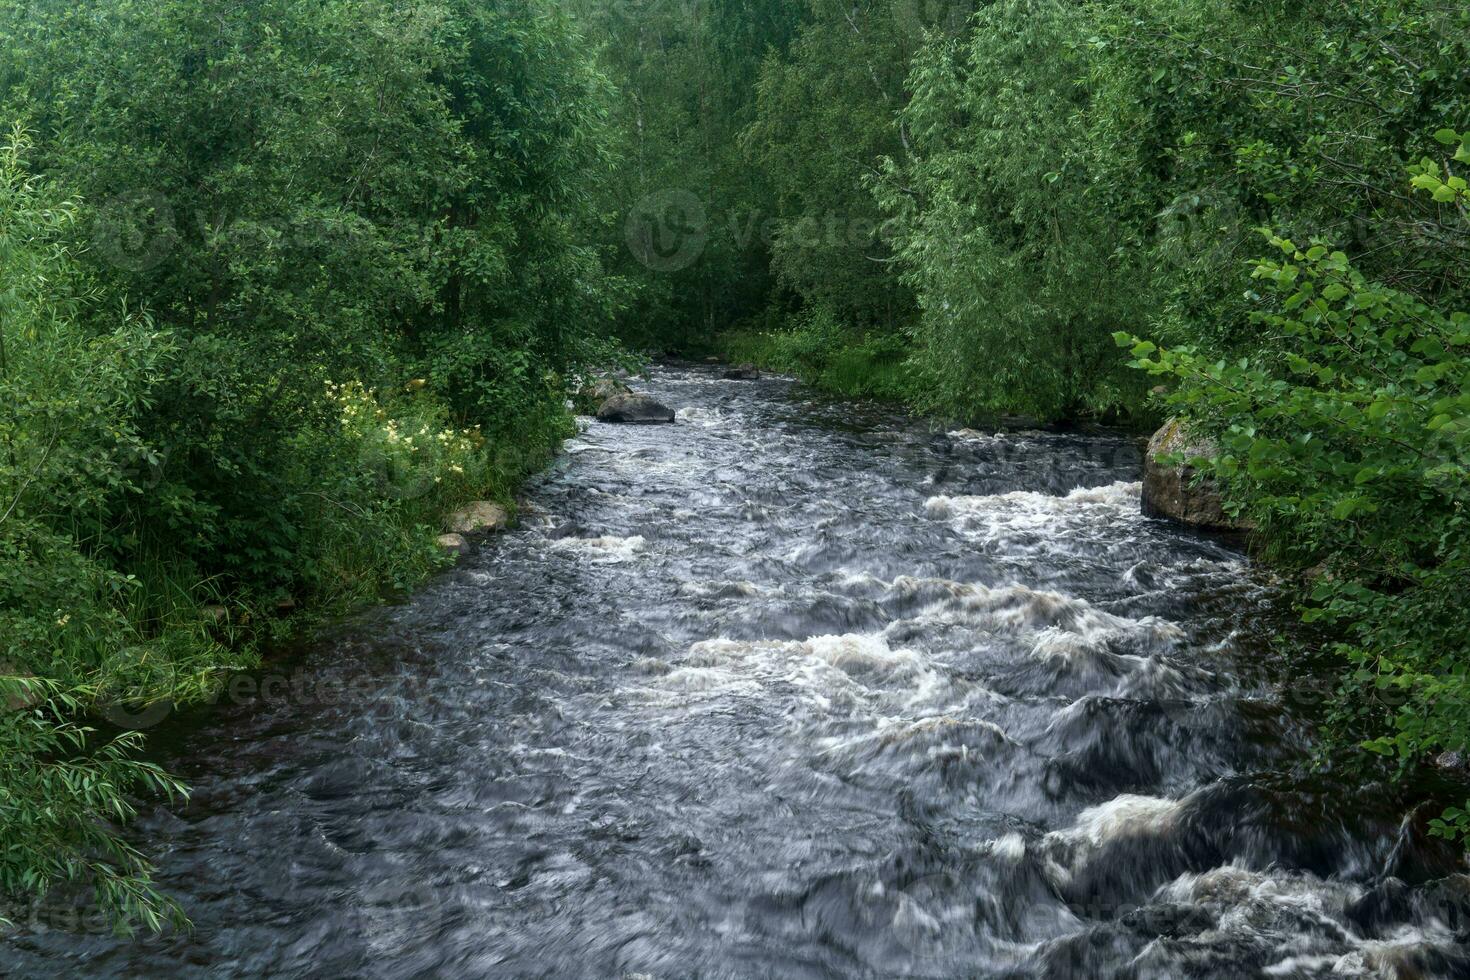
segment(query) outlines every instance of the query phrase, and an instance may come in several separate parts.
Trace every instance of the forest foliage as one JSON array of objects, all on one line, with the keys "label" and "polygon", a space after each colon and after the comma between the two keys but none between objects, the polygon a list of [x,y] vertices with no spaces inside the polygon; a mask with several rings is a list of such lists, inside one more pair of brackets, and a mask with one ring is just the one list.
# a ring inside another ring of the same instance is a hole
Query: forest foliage
[{"label": "forest foliage", "polygon": [[883,398],[965,423],[1002,414],[1146,424],[1176,413],[1220,437],[1221,457],[1196,462],[1219,478],[1272,561],[1314,573],[1300,600],[1345,657],[1341,731],[1413,769],[1441,751],[1470,749],[1466,634],[1454,611],[1466,569],[1467,249],[1470,239],[1470,7],[1419,0],[1065,0],[331,0],[307,5],[286,0],[25,0],[0,10],[0,400],[0,816],[0,893],[30,899],[62,880],[90,890],[121,924],[159,925],[178,913],[150,888],[148,862],[114,834],[140,794],[184,790],[138,756],[140,736],[108,722],[143,707],[205,698],[281,624],[282,603],[322,616],[409,586],[442,563],[432,541],[447,510],[474,496],[508,497],[566,434],[565,397],[583,371],[624,349],[725,354],[794,372],[833,392]]},{"label": "forest foliage", "polygon": [[444,562],[434,544],[446,511],[470,498],[503,497],[558,444],[569,423],[563,400],[581,366],[606,358],[608,323],[626,291],[604,266],[600,175],[612,165],[611,89],[589,46],[564,11],[514,0],[446,0],[409,6],[384,0],[238,3],[36,0],[0,12],[0,99],[9,129],[0,156],[0,588],[0,817],[0,891],[22,900],[64,880],[86,889],[122,924],[156,926],[175,912],[149,888],[147,862],[106,828],[126,820],[137,792],[180,788],[136,755],[140,734],[125,730],[149,707],[209,697],[228,671],[250,665],[256,641],[282,632],[276,610],[295,606],[318,618],[408,586]]}]

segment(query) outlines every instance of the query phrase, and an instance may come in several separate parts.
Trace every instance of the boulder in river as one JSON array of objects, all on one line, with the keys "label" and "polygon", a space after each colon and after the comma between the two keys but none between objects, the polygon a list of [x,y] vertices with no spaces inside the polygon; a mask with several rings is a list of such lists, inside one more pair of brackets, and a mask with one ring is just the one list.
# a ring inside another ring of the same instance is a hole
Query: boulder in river
[{"label": "boulder in river", "polygon": [[1168,465],[1162,457],[1177,455],[1186,459],[1197,457],[1213,458],[1220,453],[1219,446],[1210,438],[1193,431],[1181,418],[1168,420],[1150,439],[1145,458],[1142,488],[1142,508],[1146,515],[1171,519],[1196,528],[1230,531],[1249,530],[1248,525],[1230,516],[1224,509],[1220,488],[1211,478],[1199,476],[1194,468],[1186,464]]},{"label": "boulder in river", "polygon": [[450,516],[448,529],[451,533],[464,534],[495,532],[503,529],[509,525],[510,517],[506,509],[500,505],[490,501],[481,501],[471,502]]},{"label": "boulder in river", "polygon": [[744,363],[724,371],[723,377],[728,380],[754,380],[759,379],[760,375],[759,371],[752,363]]},{"label": "boulder in river", "polygon": [[674,411],[648,395],[631,392],[617,395],[607,400],[598,410],[597,418],[600,422],[633,424],[673,423],[675,419]]},{"label": "boulder in river", "polygon": [[596,414],[600,407],[610,399],[618,395],[631,393],[629,386],[620,379],[613,377],[605,377],[594,380],[580,389],[574,399],[574,407],[580,414]]}]

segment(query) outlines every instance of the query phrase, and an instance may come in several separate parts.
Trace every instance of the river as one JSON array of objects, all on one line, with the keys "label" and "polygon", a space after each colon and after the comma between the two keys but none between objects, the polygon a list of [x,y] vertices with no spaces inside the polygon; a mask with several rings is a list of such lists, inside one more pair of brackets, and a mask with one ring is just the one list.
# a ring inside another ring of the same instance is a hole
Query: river
[{"label": "river", "polygon": [[1113,435],[944,432],[887,410],[821,399],[791,380],[722,381],[713,367],[660,367],[643,387],[680,411],[676,426],[587,425],[554,467],[527,489],[521,523],[403,603],[363,615],[211,708],[169,720],[156,731],[159,758],[195,787],[191,804],[145,811],[135,834],[195,923],[192,934],[125,940],[31,925],[0,947],[0,974],[28,977],[1157,977],[1466,975],[1466,878],[1384,789],[1312,773],[1310,679],[1288,668],[1269,641],[1291,618],[1266,576],[1228,545],[1139,515],[1139,444]]}]

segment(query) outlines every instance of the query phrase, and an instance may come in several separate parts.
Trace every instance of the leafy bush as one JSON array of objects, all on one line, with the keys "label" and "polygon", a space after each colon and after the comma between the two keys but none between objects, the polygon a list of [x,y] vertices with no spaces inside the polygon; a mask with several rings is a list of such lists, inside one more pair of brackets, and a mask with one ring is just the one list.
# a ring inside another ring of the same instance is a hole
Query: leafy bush
[{"label": "leafy bush", "polygon": [[767,330],[750,329],[726,333],[720,337],[720,350],[729,361],[753,363],[763,368],[797,375],[820,389],[843,396],[873,398],[898,401],[913,399],[907,362],[908,349],[899,337],[880,331],[865,334],[843,326],[831,311],[818,307],[790,317],[783,328]]},{"label": "leafy bush", "polygon": [[920,407],[956,415],[1015,410],[1051,418],[1109,411],[1137,399],[1136,384],[1121,371],[1109,338],[1113,324],[1143,316],[1151,306],[1151,284],[1140,274],[1145,259],[1128,223],[1114,217],[1134,208],[1135,188],[1098,177],[1139,167],[1134,143],[1091,138],[1088,50],[1078,42],[1094,29],[1091,8],[1036,0],[1004,0],[981,8],[961,42],[929,45],[915,60],[909,81],[914,97],[900,115],[913,149],[906,159],[892,162],[873,188],[895,222],[903,279],[917,294],[921,315],[915,328],[914,363],[922,377]]},{"label": "leafy bush", "polygon": [[[128,500],[149,549],[181,557],[230,590],[247,587],[266,597],[301,590],[312,487],[282,487],[280,470],[309,427],[321,425],[323,380],[357,379],[383,391],[422,376],[463,426],[510,425],[543,396],[545,372],[565,373],[612,308],[595,252],[583,243],[596,221],[591,177],[604,162],[603,83],[565,17],[511,0],[437,3],[406,10],[386,0],[241,4],[213,0],[137,5],[87,0],[81,3],[20,5],[0,16],[10,70],[0,74],[0,96],[36,133],[35,167],[88,199],[94,275],[110,290],[140,298],[175,340],[172,364],[139,428],[158,458],[151,489]],[[120,554],[138,546],[120,539]]]},{"label": "leafy bush", "polygon": [[78,209],[23,169],[24,137],[16,131],[0,153],[0,334],[0,480],[0,748],[0,893],[36,897],[55,879],[89,882],[100,904],[123,921],[137,919],[155,928],[178,911],[150,889],[148,863],[108,829],[132,816],[131,794],[148,789],[177,795],[179,787],[154,767],[130,758],[140,739],[130,734],[108,742],[70,719],[91,705],[121,697],[168,697],[204,689],[212,672],[237,661],[220,646],[175,634],[160,636],[130,614],[141,584],[99,558],[98,551],[122,515],[120,495],[135,487],[153,450],[139,435],[138,423],[172,354],[171,339],[137,311],[97,308],[97,293],[66,242]]},{"label": "leafy bush", "polygon": [[[1189,347],[1164,349],[1121,333],[1118,342],[1131,346],[1137,368],[1178,381],[1167,406],[1218,431],[1223,452],[1217,459],[1193,461],[1225,482],[1236,510],[1254,521],[1270,556],[1299,569],[1314,569],[1304,617],[1330,626],[1343,638],[1335,647],[1353,666],[1347,682],[1353,699],[1339,720],[1365,722],[1380,731],[1365,746],[1408,763],[1441,750],[1470,750],[1470,649],[1461,608],[1470,562],[1470,313],[1443,313],[1408,293],[1371,282],[1351,265],[1345,254],[1317,241],[1305,247],[1271,234],[1282,258],[1258,260],[1252,276],[1267,287],[1266,308],[1253,316],[1263,356],[1222,359]],[[1470,818],[1455,810],[1459,833],[1470,832]]]},{"label": "leafy bush", "polygon": [[[141,853],[111,833],[111,825],[126,822],[135,815],[131,799],[141,791],[178,799],[187,796],[184,787],[152,764],[131,758],[141,746],[142,736],[134,731],[106,741],[93,729],[70,721],[96,692],[67,688],[32,676],[9,674],[0,666],[0,824],[5,845],[0,851],[0,895],[39,900],[57,881],[91,885],[98,906],[127,933],[135,921],[156,932],[168,923],[183,925],[183,910],[153,889],[150,864]],[[0,926],[8,922],[0,907]]]}]

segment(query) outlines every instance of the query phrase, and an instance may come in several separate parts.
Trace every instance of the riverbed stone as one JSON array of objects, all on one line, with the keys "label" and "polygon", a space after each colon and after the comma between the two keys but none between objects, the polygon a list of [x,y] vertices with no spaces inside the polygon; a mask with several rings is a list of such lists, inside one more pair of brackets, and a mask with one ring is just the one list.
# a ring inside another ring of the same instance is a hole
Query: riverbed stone
[{"label": "riverbed stone", "polygon": [[582,414],[595,415],[604,403],[616,396],[631,393],[631,388],[618,377],[604,377],[596,379],[585,385],[578,391],[574,399],[575,410]]},{"label": "riverbed stone", "polygon": [[437,543],[440,549],[448,553],[458,556],[464,556],[470,552],[470,543],[463,534],[455,533],[440,535],[437,539]]},{"label": "riverbed stone", "polygon": [[626,393],[614,396],[602,405],[597,414],[597,419],[604,423],[645,424],[670,423],[675,421],[674,411],[651,397],[640,393]]},{"label": "riverbed stone", "polygon": [[494,502],[482,500],[471,502],[450,515],[448,531],[452,533],[463,534],[486,533],[503,530],[509,525],[510,519],[509,514],[505,508]]},{"label": "riverbed stone", "polygon": [[759,370],[752,363],[744,363],[724,371],[723,377],[728,380],[757,380],[760,376]]},{"label": "riverbed stone", "polygon": [[1163,457],[1173,455],[1212,458],[1219,454],[1220,448],[1212,439],[1192,430],[1181,418],[1168,420],[1150,439],[1145,458],[1142,488],[1142,508],[1145,515],[1170,519],[1196,528],[1226,531],[1245,531],[1250,526],[1232,517],[1225,511],[1219,486],[1209,477],[1200,477],[1194,468],[1185,464],[1171,465],[1163,462]]}]

